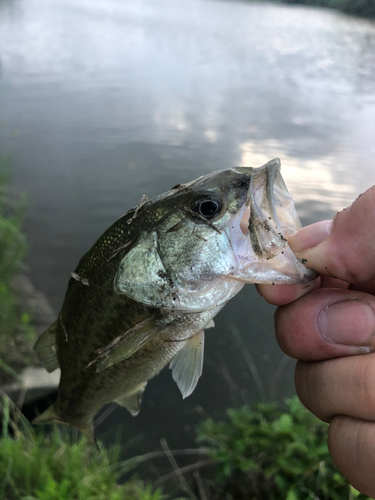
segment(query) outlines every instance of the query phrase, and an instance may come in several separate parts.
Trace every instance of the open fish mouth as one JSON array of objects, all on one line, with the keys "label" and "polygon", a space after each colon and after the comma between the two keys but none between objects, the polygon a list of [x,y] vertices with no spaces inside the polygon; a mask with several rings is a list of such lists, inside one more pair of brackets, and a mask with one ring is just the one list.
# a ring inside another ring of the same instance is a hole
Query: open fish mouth
[{"label": "open fish mouth", "polygon": [[[261,283],[280,283],[291,284],[309,281],[317,277],[316,272],[306,268],[303,263],[296,257],[288,245],[287,238],[293,235],[302,227],[293,203],[280,172],[280,159],[273,159],[263,166],[252,170],[247,200],[237,215],[231,230],[231,241],[239,262],[239,268],[234,277],[246,282]],[[242,171],[246,169],[240,167],[234,170]]]}]

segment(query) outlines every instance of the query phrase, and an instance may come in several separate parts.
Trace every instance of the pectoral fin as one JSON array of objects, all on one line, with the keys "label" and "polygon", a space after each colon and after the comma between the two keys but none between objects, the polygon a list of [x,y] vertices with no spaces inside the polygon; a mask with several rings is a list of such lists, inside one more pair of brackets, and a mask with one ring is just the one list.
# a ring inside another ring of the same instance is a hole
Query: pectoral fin
[{"label": "pectoral fin", "polygon": [[52,372],[59,367],[56,348],[56,334],[58,326],[58,321],[56,321],[41,335],[34,346],[34,348],[39,359],[44,368],[49,372]]},{"label": "pectoral fin", "polygon": [[181,351],[174,357],[169,366],[172,371],[172,377],[177,384],[184,398],[188,397],[193,392],[202,373],[204,352],[204,330],[202,330],[189,339]]},{"label": "pectoral fin", "polygon": [[97,361],[96,372],[99,372],[123,360],[128,358],[148,342],[159,333],[154,316],[151,316],[135,325],[135,326],[113,340],[106,346],[96,351],[98,354],[97,358],[87,365],[89,366]]},{"label": "pectoral fin", "polygon": [[115,400],[121,406],[125,408],[134,416],[138,415],[140,410],[143,393],[148,382],[144,382],[146,383],[140,385],[131,395],[127,394]]}]

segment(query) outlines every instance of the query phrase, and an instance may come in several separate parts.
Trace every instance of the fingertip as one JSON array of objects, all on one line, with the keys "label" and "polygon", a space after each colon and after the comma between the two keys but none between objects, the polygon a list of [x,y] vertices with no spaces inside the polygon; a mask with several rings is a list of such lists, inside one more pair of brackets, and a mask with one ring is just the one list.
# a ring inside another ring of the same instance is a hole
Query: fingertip
[{"label": "fingertip", "polygon": [[373,223],[375,212],[375,186],[368,190],[355,200],[351,206],[343,210],[336,215],[333,221],[323,221],[303,228],[288,240],[293,251],[297,253],[298,258],[303,259],[306,267],[316,270],[319,274],[328,275],[353,284],[368,282],[375,279],[375,227]]},{"label": "fingertip", "polygon": [[294,235],[288,238],[288,243],[293,252],[299,253],[304,251],[309,248],[313,247],[320,243],[330,234],[332,226],[332,220],[330,219],[328,220],[320,221],[310,225],[302,228]]}]

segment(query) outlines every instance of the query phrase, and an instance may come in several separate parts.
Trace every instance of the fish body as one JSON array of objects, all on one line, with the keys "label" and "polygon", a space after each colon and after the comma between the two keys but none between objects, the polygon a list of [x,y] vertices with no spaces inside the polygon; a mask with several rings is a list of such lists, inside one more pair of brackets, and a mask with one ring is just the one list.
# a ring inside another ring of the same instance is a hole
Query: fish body
[{"label": "fish body", "polygon": [[57,402],[36,419],[35,423],[58,422],[76,427],[93,440],[93,417],[104,404],[115,401],[135,415],[139,412],[142,395],[147,382],[170,362],[173,377],[185,398],[193,391],[202,372],[204,343],[204,329],[213,325],[212,319],[226,303],[247,283],[295,283],[309,280],[315,277],[293,254],[287,244],[286,238],[300,227],[292,200],[281,177],[279,160],[273,160],[261,168],[239,167],[212,173],[187,184],[176,186],[169,191],[148,201],[143,200],[137,208],[131,210],[113,224],[81,259],[70,280],[62,309],[56,321],[38,340],[35,350],[49,372],[60,366],[61,374]]}]

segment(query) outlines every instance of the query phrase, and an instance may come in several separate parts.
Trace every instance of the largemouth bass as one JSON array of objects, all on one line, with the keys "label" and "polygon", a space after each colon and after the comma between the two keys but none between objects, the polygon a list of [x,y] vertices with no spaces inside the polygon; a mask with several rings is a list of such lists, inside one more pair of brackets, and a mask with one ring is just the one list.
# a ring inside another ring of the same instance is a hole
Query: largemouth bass
[{"label": "largemouth bass", "polygon": [[230,299],[240,291],[245,283],[300,283],[317,277],[299,261],[288,247],[287,238],[301,226],[294,205],[280,174],[280,161],[276,159],[259,168],[241,167],[215,172],[183,185],[177,185],[167,192],[148,201],[143,198],[140,204],[116,221],[81,259],[70,280],[62,309],[56,321],[37,341],[35,348],[43,365],[49,372],[61,367],[61,378],[56,402],[36,419],[35,423],[59,423],[74,426],[94,441],[93,417],[104,404],[114,401],[126,408],[134,415],[139,413],[142,395],[148,381],[169,363],[173,376],[184,398],[192,393],[202,372],[205,328],[212,326],[214,317]]}]

